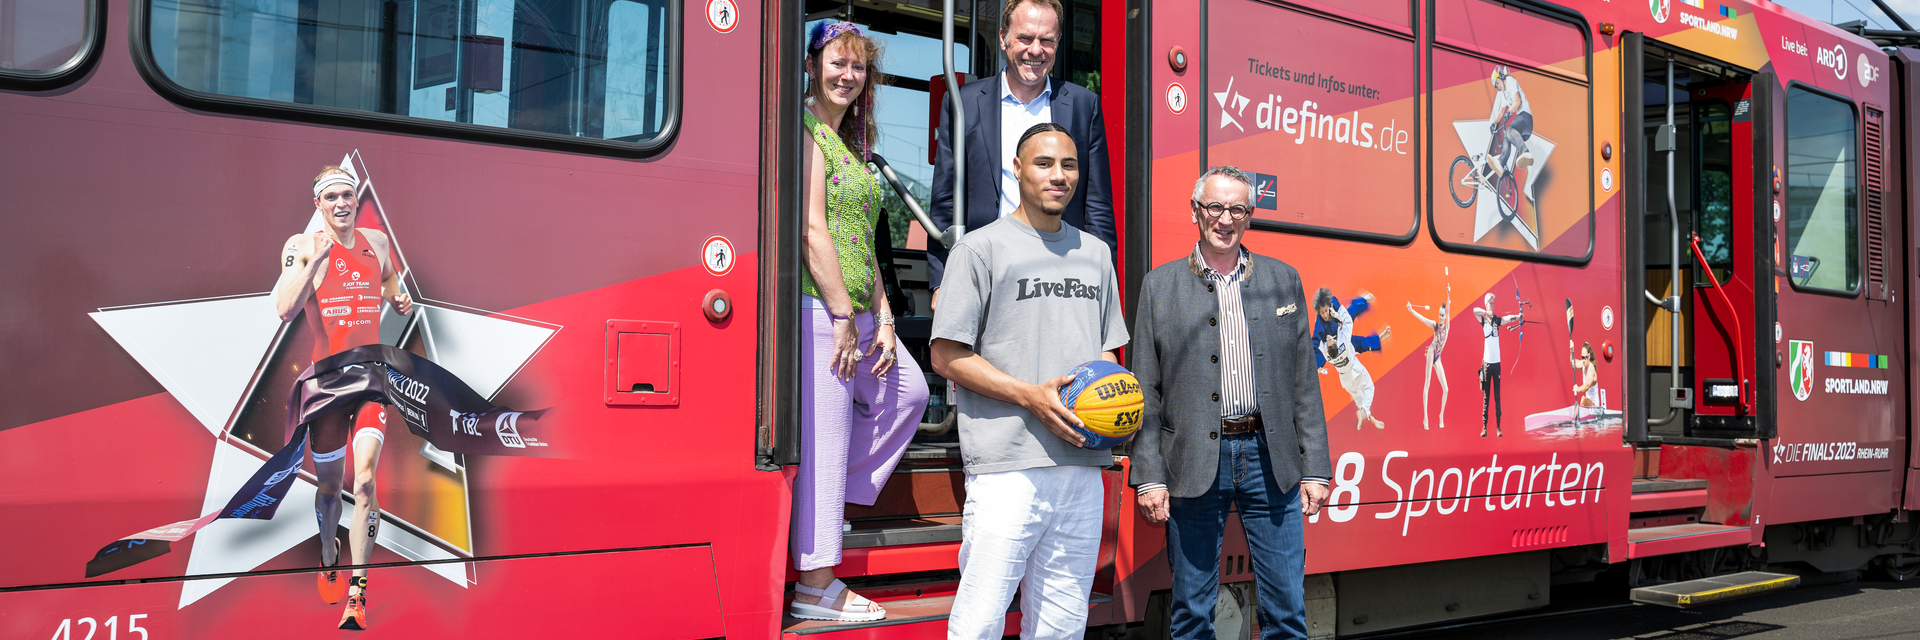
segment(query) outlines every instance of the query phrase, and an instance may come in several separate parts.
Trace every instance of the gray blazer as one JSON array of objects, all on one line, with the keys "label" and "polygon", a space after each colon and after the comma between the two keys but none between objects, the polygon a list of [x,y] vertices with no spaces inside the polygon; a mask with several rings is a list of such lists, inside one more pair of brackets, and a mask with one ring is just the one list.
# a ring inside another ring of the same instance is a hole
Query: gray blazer
[{"label": "gray blazer", "polygon": [[[1137,302],[1130,363],[1145,396],[1145,413],[1133,447],[1130,485],[1164,483],[1173,497],[1190,498],[1204,494],[1216,480],[1220,453],[1220,372],[1218,328],[1208,323],[1220,313],[1218,300],[1194,256],[1159,266],[1144,277]],[[1241,298],[1256,370],[1256,383],[1273,473],[1281,491],[1290,490],[1305,476],[1332,478],[1323,405],[1311,344],[1312,312],[1296,269],[1280,261],[1254,254],[1241,281]]]}]

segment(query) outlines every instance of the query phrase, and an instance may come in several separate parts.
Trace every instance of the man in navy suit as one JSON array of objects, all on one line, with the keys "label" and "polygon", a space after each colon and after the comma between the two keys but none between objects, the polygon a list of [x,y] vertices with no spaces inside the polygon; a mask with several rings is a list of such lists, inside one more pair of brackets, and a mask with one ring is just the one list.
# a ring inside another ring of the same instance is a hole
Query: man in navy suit
[{"label": "man in navy suit", "polygon": [[[1013,166],[1015,140],[1032,125],[1049,122],[1063,126],[1079,145],[1080,186],[1062,215],[1062,221],[1107,242],[1110,253],[1115,245],[1115,228],[1110,191],[1110,169],[1099,97],[1087,88],[1050,76],[1062,34],[1063,8],[1059,0],[1006,0],[1000,20],[999,43],[1006,56],[1006,72],[969,83],[958,90],[965,114],[966,166],[964,192],[966,229],[979,229],[1018,208],[1020,198]],[[953,199],[956,187],[949,109],[942,109],[932,190],[932,219],[942,230],[954,224]],[[937,297],[949,249],[935,240],[929,243],[930,283]]]}]

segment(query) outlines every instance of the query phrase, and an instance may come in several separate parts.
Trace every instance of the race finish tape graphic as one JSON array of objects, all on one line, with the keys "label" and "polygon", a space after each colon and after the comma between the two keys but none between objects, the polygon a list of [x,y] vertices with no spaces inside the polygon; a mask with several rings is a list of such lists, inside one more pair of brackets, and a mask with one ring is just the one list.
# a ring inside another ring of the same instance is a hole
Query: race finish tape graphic
[{"label": "race finish tape graphic", "polygon": [[[309,429],[316,420],[375,401],[398,408],[409,429],[439,449],[462,454],[558,457],[561,451],[549,442],[538,420],[543,411],[522,412],[492,405],[454,375],[423,357],[392,347],[375,344],[354,348],[319,361],[298,378],[296,395],[289,402],[288,423],[294,425],[288,443],[268,460],[218,512],[136,533],[104,546],[87,565],[87,577],[102,575],[168,553],[171,542],[182,540],[218,519],[272,520],[293,482],[287,480],[298,472],[307,450]],[[444,420],[445,428],[433,428],[434,420]]]},{"label": "race finish tape graphic", "polygon": [[[294,236],[276,267],[299,269],[296,248],[345,223],[357,242],[313,255],[326,277],[317,279],[305,317],[278,318],[274,292],[101,308],[89,316],[208,431],[213,451],[200,510],[205,516],[128,537],[122,551],[155,557],[168,551],[161,544],[130,542],[135,539],[177,541],[193,534],[183,576],[232,575],[252,571],[315,539],[315,512],[256,510],[239,519],[251,522],[208,527],[237,493],[256,497],[271,474],[259,471],[272,450],[294,443],[280,405],[301,396],[293,378],[311,363],[356,345],[327,345],[333,338],[320,328],[346,319],[378,329],[355,344],[388,344],[418,353],[484,402],[501,393],[562,326],[421,297],[417,271],[410,264],[390,207],[384,206],[358,152],[350,152],[314,182],[316,206],[322,205],[320,192],[357,194],[357,216],[313,210],[303,232]],[[358,527],[359,513],[335,523],[324,510],[353,491],[336,468],[320,477],[302,470],[282,478],[272,488],[283,501],[312,502],[320,512],[322,563],[333,550],[334,531],[376,530],[365,541],[410,562],[463,588],[479,580],[473,563],[432,562],[474,557],[477,539],[470,515],[473,499],[463,455],[557,456],[535,427],[541,414],[504,411],[487,415],[482,408],[430,409],[405,394],[361,404],[363,420],[353,429],[354,446],[380,447],[378,433],[393,414],[411,411],[402,419],[438,427],[444,420],[468,433],[467,442],[413,429],[386,433],[380,485],[408,497],[381,505]],[[185,608],[235,580],[232,576],[183,581],[178,607]],[[310,457],[339,460],[338,442],[317,451],[308,443]],[[340,275],[337,257],[365,263]],[[352,423],[354,411],[326,418],[337,424]],[[412,294],[412,313],[397,308],[403,294]],[[307,438],[328,435],[321,425],[311,425]],[[319,295],[322,285],[356,290]],[[426,382],[434,395],[453,388]],[[385,239],[363,248],[369,237]]]}]

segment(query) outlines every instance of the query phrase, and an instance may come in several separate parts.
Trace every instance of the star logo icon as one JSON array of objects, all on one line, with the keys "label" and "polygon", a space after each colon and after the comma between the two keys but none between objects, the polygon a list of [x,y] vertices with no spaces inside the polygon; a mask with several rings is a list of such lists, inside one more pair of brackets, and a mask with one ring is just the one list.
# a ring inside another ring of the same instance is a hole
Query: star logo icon
[{"label": "star logo icon", "polygon": [[[305,317],[282,323],[275,310],[271,291],[98,309],[89,315],[207,430],[209,446],[214,448],[201,514],[214,513],[283,444],[285,408],[291,381],[309,365],[315,339]],[[384,231],[390,239],[393,264],[414,304],[414,314],[401,316],[382,300],[381,341],[422,354],[449,370],[486,398],[496,395],[561,327],[430,299],[420,293],[419,273],[407,263],[401,238],[358,151],[352,151],[338,165],[360,181],[357,227]],[[418,513],[382,504],[378,545],[408,561],[449,560],[474,557],[470,517],[428,519],[426,510],[467,515],[467,474],[461,456],[436,449],[407,430],[389,430],[379,473],[412,467],[416,474],[378,480],[382,491],[412,492],[422,498]],[[246,573],[302,544],[311,544],[318,533],[311,508],[316,490],[315,477],[303,470],[284,499],[293,506],[278,511],[272,520],[221,520],[200,531],[191,540],[186,575]],[[183,581],[179,607],[184,608],[232,581],[230,577]],[[476,582],[471,563],[451,562],[419,566],[464,588]],[[397,479],[422,476],[425,469],[458,482],[437,482],[438,488],[415,487]],[[310,234],[325,228],[317,210],[303,231]]]},{"label": "star logo icon", "polygon": [[[1244,108],[1250,104],[1251,100],[1233,90],[1234,78],[1230,76],[1228,87],[1223,91],[1212,94],[1221,108],[1220,115],[1220,129],[1230,125],[1243,132],[1244,128],[1237,122],[1234,116],[1239,115],[1244,116]],[[1229,105],[1232,105],[1233,113],[1228,112]]]}]

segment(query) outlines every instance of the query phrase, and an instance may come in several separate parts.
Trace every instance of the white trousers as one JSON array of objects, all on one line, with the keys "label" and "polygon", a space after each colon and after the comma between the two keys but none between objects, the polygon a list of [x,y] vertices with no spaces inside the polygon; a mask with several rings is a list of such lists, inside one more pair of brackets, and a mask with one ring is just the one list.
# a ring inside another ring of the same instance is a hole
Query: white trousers
[{"label": "white trousers", "polygon": [[1016,590],[1021,591],[1021,639],[1077,639],[1084,638],[1089,596],[1096,568],[1101,532],[1104,491],[1100,467],[1060,466],[967,476],[962,528],[963,542],[959,555],[960,580],[948,624],[948,640],[997,640],[1003,636],[1005,616]]},{"label": "white trousers", "polygon": [[1342,386],[1351,396],[1356,406],[1360,409],[1370,410],[1374,395],[1374,384],[1369,372],[1359,361],[1357,354],[1349,356],[1349,367],[1336,369]]}]

